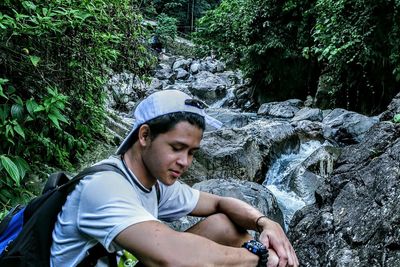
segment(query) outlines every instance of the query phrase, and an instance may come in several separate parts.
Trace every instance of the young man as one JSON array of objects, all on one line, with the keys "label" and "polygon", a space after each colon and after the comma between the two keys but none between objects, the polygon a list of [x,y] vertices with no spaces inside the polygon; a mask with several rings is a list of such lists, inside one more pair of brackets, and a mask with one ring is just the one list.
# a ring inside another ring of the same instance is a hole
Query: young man
[{"label": "young man", "polygon": [[[116,155],[102,162],[111,162],[119,167],[129,179],[113,172],[103,172],[85,177],[70,195],[58,217],[53,234],[53,244],[51,250],[51,266],[76,266],[86,255],[87,250],[99,242],[109,251],[125,249],[135,255],[145,266],[295,266],[299,265],[295,252],[279,224],[272,221],[251,206],[237,199],[222,197],[198,191],[178,181],[179,177],[188,169],[192,162],[194,152],[198,150],[206,123],[218,128],[221,123],[206,115],[202,102],[192,99],[185,93],[173,89],[154,93],[140,103],[135,110],[135,122],[131,131],[118,149]],[[184,232],[178,232],[171,229],[159,220],[174,220],[189,214],[207,218]],[[267,264],[267,250],[257,241],[246,242],[252,238],[245,229],[260,230],[260,240],[268,249],[269,255]],[[157,187],[158,183],[159,199],[157,195]],[[241,248],[244,243],[247,248]]]}]

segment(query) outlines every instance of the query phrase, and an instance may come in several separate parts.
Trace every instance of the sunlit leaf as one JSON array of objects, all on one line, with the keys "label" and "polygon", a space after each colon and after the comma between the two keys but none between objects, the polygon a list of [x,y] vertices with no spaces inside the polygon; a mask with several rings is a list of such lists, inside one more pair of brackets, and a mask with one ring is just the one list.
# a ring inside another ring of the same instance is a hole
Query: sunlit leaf
[{"label": "sunlit leaf", "polygon": [[52,114],[48,114],[49,119],[50,119],[57,128],[61,130],[58,120],[57,116],[56,116]]},{"label": "sunlit leaf", "polygon": [[29,56],[29,58],[32,64],[36,67],[41,59],[39,58],[41,57],[35,56]]},{"label": "sunlit leaf", "polygon": [[393,121],[396,123],[400,123],[400,114],[398,114],[394,116]]},{"label": "sunlit leaf", "polygon": [[11,159],[4,155],[1,155],[0,158],[2,164],[6,171],[10,176],[16,183],[18,186],[20,183],[20,179],[21,177],[18,168],[14,162]]}]

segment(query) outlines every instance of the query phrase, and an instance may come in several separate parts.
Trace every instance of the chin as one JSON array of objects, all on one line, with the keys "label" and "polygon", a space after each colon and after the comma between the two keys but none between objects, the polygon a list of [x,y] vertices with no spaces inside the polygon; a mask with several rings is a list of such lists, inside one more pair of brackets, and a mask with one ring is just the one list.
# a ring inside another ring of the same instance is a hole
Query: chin
[{"label": "chin", "polygon": [[169,186],[173,185],[178,179],[169,179],[165,180],[160,180],[158,181],[164,184],[164,185]]}]

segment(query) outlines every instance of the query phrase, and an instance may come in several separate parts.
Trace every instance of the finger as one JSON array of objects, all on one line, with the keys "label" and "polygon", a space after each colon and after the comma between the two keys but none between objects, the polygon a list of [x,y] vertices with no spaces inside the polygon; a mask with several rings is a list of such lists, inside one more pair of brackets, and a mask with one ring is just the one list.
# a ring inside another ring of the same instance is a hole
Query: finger
[{"label": "finger", "polygon": [[289,266],[299,266],[299,261],[297,257],[296,253],[292,245],[290,245],[289,248],[292,261],[289,262]]},{"label": "finger", "polygon": [[268,252],[268,258],[267,267],[277,267],[279,263],[279,258],[275,251],[273,249],[269,249]]}]

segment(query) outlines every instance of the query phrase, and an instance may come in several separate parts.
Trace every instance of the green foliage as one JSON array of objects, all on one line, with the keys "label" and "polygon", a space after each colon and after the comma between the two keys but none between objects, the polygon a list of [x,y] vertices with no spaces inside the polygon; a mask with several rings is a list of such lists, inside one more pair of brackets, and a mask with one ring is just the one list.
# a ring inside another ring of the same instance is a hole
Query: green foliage
[{"label": "green foliage", "polygon": [[398,123],[400,123],[400,114],[396,114],[393,119],[393,122]]},{"label": "green foliage", "polygon": [[367,113],[377,113],[383,109],[397,92],[400,84],[400,1],[324,0],[279,1],[243,0],[225,0],[215,9],[208,12],[199,22],[199,30],[196,34],[196,41],[207,48],[216,50],[218,54],[244,70],[246,75],[252,79],[259,101],[285,99],[293,97],[305,99],[307,95],[316,95],[317,89],[325,92],[331,107],[342,107]]},{"label": "green foliage", "polygon": [[182,32],[187,32],[192,31],[196,24],[196,20],[202,16],[206,11],[211,9],[217,5],[220,1],[210,0],[199,0],[195,1],[179,0],[157,0],[151,2],[152,9],[148,7],[150,4],[145,5],[147,8],[147,10],[155,10],[159,14],[163,13],[170,17],[174,17],[177,21],[178,29]]},{"label": "green foliage", "polygon": [[157,36],[158,36],[163,40],[170,38],[174,40],[177,34],[177,28],[176,23],[177,25],[177,19],[170,17],[163,13],[158,16],[157,17],[158,24],[155,32]]},{"label": "green foliage", "polygon": [[218,54],[233,64],[242,68],[247,76],[252,78],[253,85],[259,88],[259,98],[284,99],[290,97],[298,97],[313,86],[310,82],[314,67],[314,62],[308,60],[304,57],[301,47],[311,45],[311,38],[306,35],[311,31],[312,23],[310,7],[310,1],[277,1],[243,0],[227,1],[223,1],[218,8],[207,13],[199,22],[199,31],[196,35],[196,39],[199,44],[204,44],[211,48],[216,50]]},{"label": "green foliage", "polygon": [[118,70],[129,69],[138,74],[145,74],[155,62],[154,56],[148,52],[146,40],[148,36],[142,24],[142,20],[136,1],[124,0],[65,1],[59,0],[33,0],[31,1],[6,1],[0,3],[0,140],[0,204],[6,207],[19,196],[25,195],[27,182],[26,175],[31,173],[46,175],[46,165],[71,170],[81,154],[85,153],[92,143],[99,138],[105,140],[104,131],[104,101],[103,84],[107,80],[110,69]]}]

